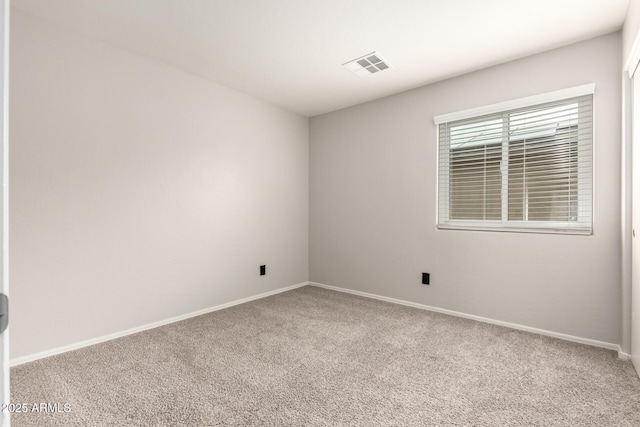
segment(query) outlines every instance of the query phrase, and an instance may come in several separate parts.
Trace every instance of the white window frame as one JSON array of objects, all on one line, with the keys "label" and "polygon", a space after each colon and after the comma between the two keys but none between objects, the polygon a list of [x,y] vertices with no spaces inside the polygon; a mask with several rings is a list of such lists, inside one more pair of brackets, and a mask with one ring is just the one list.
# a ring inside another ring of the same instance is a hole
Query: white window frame
[{"label": "white window frame", "polygon": [[[592,152],[591,173],[591,191],[586,200],[580,194],[579,206],[587,202],[590,207],[590,225],[589,230],[578,229],[574,230],[567,227],[565,222],[533,221],[510,221],[506,222],[502,220],[448,220],[444,222],[440,220],[440,202],[448,203],[449,194],[445,193],[440,201],[441,179],[448,180],[449,173],[441,173],[440,154],[440,139],[439,124],[474,118],[491,114],[496,114],[546,103],[553,102],[595,94],[595,84],[591,83],[570,88],[494,104],[441,115],[434,116],[434,122],[436,126],[436,132],[438,160],[436,170],[437,177],[436,194],[436,225],[437,229],[487,231],[566,234],[593,235],[594,208],[595,144],[595,111],[592,111],[592,124],[591,147]],[[508,187],[503,183],[502,189],[503,211],[507,202],[507,195]],[[508,179],[508,175],[503,172],[503,181]],[[508,150],[507,145],[503,143],[503,151]],[[444,182],[445,188],[449,188],[448,182]],[[595,104],[595,96],[592,104]],[[579,215],[583,214],[579,209]],[[582,163],[578,162],[579,168]],[[582,176],[579,172],[578,177]]]}]

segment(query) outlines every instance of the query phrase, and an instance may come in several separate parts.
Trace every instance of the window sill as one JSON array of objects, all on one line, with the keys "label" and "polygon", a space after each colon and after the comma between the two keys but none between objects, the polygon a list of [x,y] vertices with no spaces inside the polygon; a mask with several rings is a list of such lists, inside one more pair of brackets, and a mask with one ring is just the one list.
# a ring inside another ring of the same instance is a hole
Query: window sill
[{"label": "window sill", "polygon": [[437,224],[436,226],[438,230],[459,230],[474,231],[497,232],[524,233],[549,234],[579,235],[588,236],[593,234],[592,229],[572,228],[567,228],[566,224],[544,223],[546,224],[529,224],[525,226],[497,224],[493,226],[487,223],[480,224],[471,222],[455,222],[457,223]]}]

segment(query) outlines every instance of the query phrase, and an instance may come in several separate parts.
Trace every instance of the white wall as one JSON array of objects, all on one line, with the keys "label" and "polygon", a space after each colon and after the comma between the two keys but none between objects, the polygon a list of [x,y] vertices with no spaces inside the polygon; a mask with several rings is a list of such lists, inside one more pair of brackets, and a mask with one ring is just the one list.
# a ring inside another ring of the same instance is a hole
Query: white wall
[{"label": "white wall", "polygon": [[[154,322],[308,280],[308,120],[158,62],[154,62],[58,28],[15,9],[11,17],[10,155],[11,355],[13,359]],[[258,265],[267,264],[267,276],[258,276]]]},{"label": "white wall", "polygon": [[629,3],[622,32],[622,53],[623,61],[625,61],[631,52],[637,34],[640,29],[640,0],[630,0]]},{"label": "white wall", "polygon": [[[621,79],[620,32],[487,69],[354,107],[312,118],[310,124],[310,281],[337,286],[609,343],[619,343],[620,313],[620,141]],[[436,129],[433,116],[584,84],[595,81],[595,204],[593,236],[579,236],[436,230]],[[431,286],[420,285],[422,271],[431,273]]]}]

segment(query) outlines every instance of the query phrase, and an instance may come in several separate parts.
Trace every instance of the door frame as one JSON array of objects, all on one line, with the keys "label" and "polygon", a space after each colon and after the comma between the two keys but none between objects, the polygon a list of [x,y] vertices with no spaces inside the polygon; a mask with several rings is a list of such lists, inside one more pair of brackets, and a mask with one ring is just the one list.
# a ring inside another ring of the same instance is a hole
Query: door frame
[{"label": "door frame", "polygon": [[[638,323],[640,328],[640,319],[634,322],[632,305],[633,301],[633,283],[632,254],[633,213],[632,208],[634,199],[633,176],[633,152],[634,90],[633,86],[634,76],[638,79],[637,83],[640,84],[640,71],[638,67],[640,63],[640,32],[638,32],[623,68],[622,85],[622,135],[621,158],[621,244],[622,254],[621,265],[622,269],[621,274],[621,349],[620,356],[631,360],[640,376],[640,354],[633,354],[633,348],[632,338],[634,331],[633,323]],[[640,148],[640,130],[635,130],[638,135],[636,145]],[[640,189],[637,189],[638,194],[640,198]],[[640,103],[635,107],[640,109]],[[640,239],[640,235],[636,238]]]}]

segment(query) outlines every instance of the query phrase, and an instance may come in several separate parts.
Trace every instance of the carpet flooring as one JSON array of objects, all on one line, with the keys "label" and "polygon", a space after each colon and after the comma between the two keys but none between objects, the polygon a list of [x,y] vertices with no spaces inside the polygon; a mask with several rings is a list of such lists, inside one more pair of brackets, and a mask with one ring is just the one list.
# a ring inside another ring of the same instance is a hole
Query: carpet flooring
[{"label": "carpet flooring", "polygon": [[59,403],[58,409],[12,414],[12,426],[214,426],[218,425],[263,426],[640,426],[640,382],[630,363],[618,359],[615,352],[505,328],[308,286],[295,290],[12,368],[11,373],[12,403]]}]

